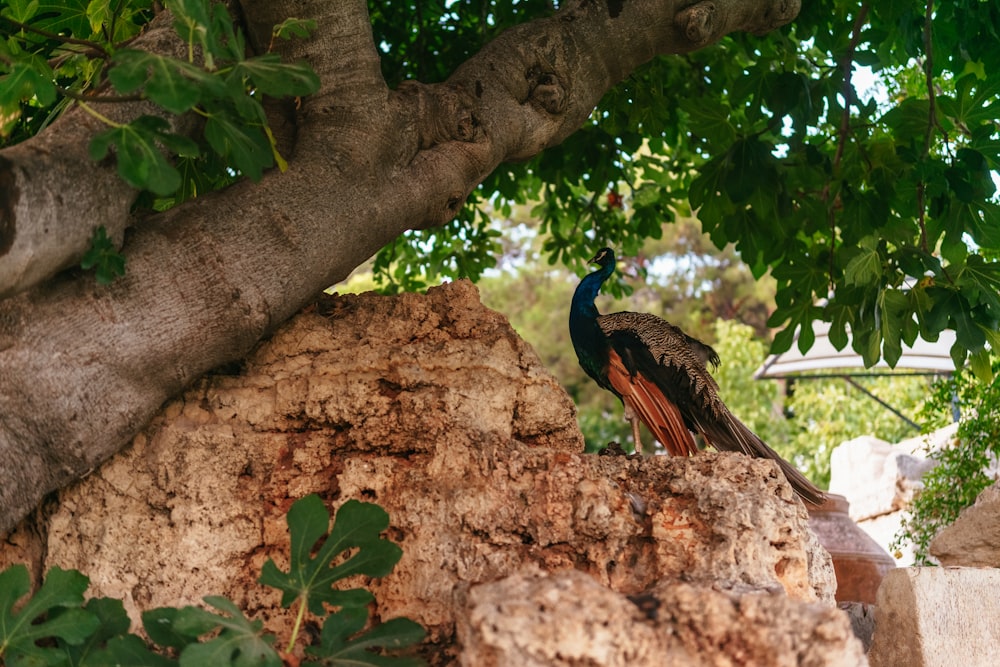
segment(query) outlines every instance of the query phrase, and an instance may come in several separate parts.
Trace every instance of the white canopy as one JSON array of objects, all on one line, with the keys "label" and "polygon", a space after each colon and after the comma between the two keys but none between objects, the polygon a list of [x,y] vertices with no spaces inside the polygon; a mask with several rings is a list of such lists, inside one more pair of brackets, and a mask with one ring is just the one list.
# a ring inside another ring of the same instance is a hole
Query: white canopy
[{"label": "white canopy", "polygon": [[865,369],[863,358],[848,345],[840,352],[833,346],[828,337],[830,323],[818,322],[813,326],[816,336],[813,346],[803,355],[795,343],[788,351],[775,355],[770,355],[755,373],[755,379],[772,379],[794,377],[807,373],[825,371],[838,376],[904,373],[945,374],[954,372],[954,363],[950,355],[950,349],[955,341],[955,332],[950,330],[942,331],[937,342],[928,342],[918,338],[912,347],[904,346],[902,355],[893,370],[881,359],[874,367]]}]

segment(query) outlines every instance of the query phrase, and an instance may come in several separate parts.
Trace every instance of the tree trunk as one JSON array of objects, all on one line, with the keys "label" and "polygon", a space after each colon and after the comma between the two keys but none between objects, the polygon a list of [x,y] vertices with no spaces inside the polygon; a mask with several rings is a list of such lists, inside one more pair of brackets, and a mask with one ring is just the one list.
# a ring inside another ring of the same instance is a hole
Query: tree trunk
[{"label": "tree trunk", "polygon": [[[439,225],[455,217],[471,190],[502,161],[524,159],[562,141],[585,121],[604,92],[654,55],[694,51],[737,29],[760,33],[787,23],[798,12],[798,0],[717,0],[692,4],[670,1],[568,2],[552,17],[524,24],[501,35],[441,84],[408,83],[392,92],[381,77],[377,50],[364,0],[281,2],[247,0],[242,3],[252,45],[268,44],[271,26],[291,14],[317,20],[320,28],[311,39],[277,44],[287,59],[307,61],[321,77],[321,89],[293,111],[277,109],[272,122],[285,143],[288,171],[267,173],[260,183],[243,182],[142,220],[128,220],[134,194],[112,177],[113,165],[92,165],[85,157],[87,141],[98,128],[70,112],[34,139],[0,153],[0,294],[9,295],[0,305],[0,530],[8,530],[46,494],[81,476],[114,453],[149,420],[162,403],[209,369],[244,356],[261,338],[403,231]],[[123,238],[128,274],[107,287],[66,266],[78,260],[95,226],[121,230],[125,220],[133,224]],[[168,38],[146,39],[145,48],[168,51],[177,45]],[[58,253],[41,252],[52,239],[68,241]],[[126,108],[119,113],[138,115],[142,108]]]}]

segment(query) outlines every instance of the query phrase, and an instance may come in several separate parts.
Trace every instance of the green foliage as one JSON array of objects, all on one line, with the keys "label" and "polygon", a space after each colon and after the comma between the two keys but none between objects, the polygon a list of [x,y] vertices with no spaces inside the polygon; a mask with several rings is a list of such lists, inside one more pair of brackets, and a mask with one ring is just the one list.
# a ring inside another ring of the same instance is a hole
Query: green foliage
[{"label": "green foliage", "polygon": [[[794,384],[792,393],[785,402],[790,432],[788,440],[771,442],[777,451],[793,462],[813,480],[824,487],[828,485],[830,477],[830,456],[833,449],[842,443],[862,435],[871,435],[889,442],[895,442],[918,435],[914,428],[858,389],[842,379],[798,379]],[[858,385],[911,418],[920,410],[926,393],[929,379],[918,376],[888,376],[852,378]]]},{"label": "green foliage", "polygon": [[[134,188],[151,193],[139,200],[159,210],[232,182],[240,173],[258,181],[265,169],[286,164],[277,152],[263,109],[262,98],[309,95],[320,87],[317,75],[303,63],[284,63],[272,53],[247,58],[244,38],[223,4],[204,0],[168,0],[165,4],[175,18],[175,27],[188,46],[186,59],[150,53],[127,46],[152,16],[152,2],[140,0],[109,3],[105,0],[80,1],[64,3],[10,2],[0,12],[0,22],[15,28],[0,43],[0,136],[6,144],[20,141],[38,132],[70,104],[76,104],[108,126],[91,141],[90,156],[97,161],[113,154],[119,175]],[[143,115],[126,124],[113,122],[97,109],[104,104],[145,99],[164,110],[161,116]],[[84,264],[98,267],[98,279],[103,282],[123,272],[121,255],[108,251],[103,241],[93,246]],[[191,112],[205,117],[204,136],[191,138],[176,133],[169,117]],[[275,28],[275,38],[306,37],[316,22],[289,18]],[[96,92],[109,82],[117,96]]]},{"label": "green foliage", "polygon": [[54,653],[54,649],[37,645],[40,640],[52,638],[67,645],[80,645],[97,629],[99,622],[95,615],[79,608],[89,580],[78,572],[53,568],[37,592],[15,612],[15,604],[30,591],[30,580],[27,568],[19,563],[0,572],[0,657],[11,656],[9,663],[15,666],[17,662],[45,664],[46,659]]},{"label": "green foliage", "polygon": [[[203,599],[215,611],[193,606],[151,609],[142,614],[143,626],[153,646],[149,646],[138,636],[129,632],[130,622],[120,601],[107,598],[83,600],[89,579],[78,572],[51,568],[37,592],[23,600],[31,588],[27,567],[15,564],[0,573],[0,663],[11,667],[60,666],[99,667],[112,664],[151,667],[217,667],[279,667],[284,663],[271,635],[262,634],[262,621],[247,619],[232,601],[215,595]],[[294,650],[306,609],[324,621],[319,645],[304,647],[307,654],[315,658],[301,664],[315,666],[370,665],[374,667],[413,667],[423,663],[416,658],[381,654],[372,649],[395,651],[421,642],[425,631],[410,619],[396,618],[366,630],[371,593],[362,589],[339,591],[331,585],[351,575],[386,576],[400,559],[401,550],[378,534],[388,527],[388,515],[377,505],[350,500],[343,505],[330,529],[330,516],[319,496],[311,495],[294,502],[287,516],[292,542],[290,570],[282,573],[270,559],[264,566],[260,582],[283,590],[283,607],[300,601],[296,624],[285,654]]]},{"label": "green foliage", "polygon": [[[882,358],[893,365],[917,336],[934,341],[945,328],[958,333],[952,354],[957,368],[968,362],[982,380],[990,379],[990,351],[1000,345],[1000,206],[992,177],[1000,165],[1000,54],[991,47],[1000,32],[1000,10],[994,2],[959,0],[933,7],[916,2],[862,3],[852,0],[806,2],[794,23],[763,36],[736,34],[692,54],[655,58],[607,93],[579,132],[525,163],[503,165],[485,178],[454,222],[433,230],[413,232],[381,249],[373,267],[385,291],[420,289],[448,277],[480,278],[493,266],[505,242],[493,220],[527,207],[544,256],[579,273],[597,249],[610,244],[623,256],[635,256],[661,239],[665,223],[696,213],[716,247],[732,246],[755,278],[770,274],[775,282],[774,351],[811,346],[814,319],[832,323],[831,340],[839,347],[851,345],[869,365]],[[258,179],[270,165],[284,165],[262,115],[261,96],[305,95],[317,88],[316,78],[305,65],[281,63],[268,54],[246,58],[244,39],[221,2],[174,0],[166,3],[188,48],[187,59],[148,54],[127,46],[152,16],[151,0],[39,3],[20,0],[4,5],[0,18],[12,30],[0,43],[0,134],[15,142],[36,133],[71,101],[100,116],[90,94],[107,80],[126,98],[149,99],[168,115],[193,111],[205,117],[205,134],[192,143],[172,135],[171,124],[144,118],[96,137],[93,156],[115,155],[123,178],[150,193],[142,203],[159,209],[231,182],[236,174]],[[384,76],[391,87],[407,80],[441,82],[501,31],[553,12],[550,0],[460,0],[444,3],[391,0],[368,3]],[[274,27],[272,40],[306,36],[317,24],[291,18]],[[874,78],[874,92],[860,87],[862,67]],[[609,286],[616,297],[626,292],[621,282]]]},{"label": "green foliage", "polygon": [[91,240],[91,247],[85,254],[81,261],[81,268],[85,270],[95,269],[97,283],[102,284],[109,284],[117,277],[124,275],[125,267],[125,258],[117,250],[114,245],[108,237],[103,225],[96,228]]},{"label": "green foliage", "polygon": [[[662,224],[694,210],[719,249],[731,243],[757,278],[769,271],[776,281],[776,306],[770,325],[784,328],[774,339],[773,351],[812,345],[812,320],[833,322],[831,338],[840,348],[849,344],[871,365],[882,357],[892,365],[917,335],[933,342],[946,327],[959,335],[952,353],[957,367],[969,359],[984,379],[990,370],[987,343],[996,350],[1000,317],[1000,211],[991,174],[1000,166],[1000,54],[988,48],[1000,32],[1000,11],[995,3],[959,0],[926,13],[926,3],[861,3],[843,0],[805,3],[795,23],[761,37],[738,34],[689,55],[656,58],[606,94],[583,129],[525,164],[500,166],[469,199],[469,210],[505,214],[514,206],[530,204],[546,257],[578,272],[599,247],[610,244],[624,256],[636,255],[661,234]],[[546,0],[519,2],[465,0],[415,12],[412,0],[372,4],[375,40],[384,39],[383,69],[391,85],[407,78],[438,82],[503,28],[550,12]],[[418,287],[400,278],[425,272],[445,277],[472,276],[461,265],[427,257],[416,235],[411,253],[398,241],[381,253],[377,270],[383,280],[403,288]],[[435,232],[434,243],[448,247],[468,229],[461,223]],[[859,88],[854,74],[861,67],[871,68],[879,95]],[[480,257],[497,248],[468,250]]]},{"label": "green foliage", "polygon": [[1000,377],[994,373],[994,379],[988,384],[977,381],[970,370],[937,382],[922,414],[925,431],[929,432],[945,426],[952,421],[953,410],[960,408],[962,413],[954,444],[928,453],[939,464],[923,476],[924,489],[918,493],[909,509],[910,515],[903,523],[893,542],[893,547],[898,549],[907,544],[912,546],[917,564],[934,564],[929,553],[930,543],[940,530],[954,521],[963,509],[973,504],[979,493],[997,480],[986,472],[994,465],[1000,455]]},{"label": "green foliage", "polygon": [[[373,600],[370,593],[362,589],[339,590],[332,587],[335,582],[356,574],[377,577],[388,575],[403,554],[398,546],[378,535],[389,526],[388,514],[378,505],[350,500],[341,507],[331,531],[322,500],[314,495],[299,500],[288,512],[288,522],[292,537],[290,571],[282,573],[270,558],[263,566],[260,582],[283,591],[282,604],[288,608],[296,599],[313,614],[321,615],[325,604],[336,606],[365,606]],[[359,549],[348,560],[333,567],[329,565],[336,557],[350,548]]]},{"label": "green foliage", "polygon": [[[873,435],[891,443],[915,435],[911,426],[843,380],[832,378],[796,380],[789,396],[778,395],[784,385],[776,381],[755,381],[752,376],[766,358],[767,343],[756,336],[751,328],[736,322],[719,320],[715,327],[715,347],[723,362],[716,374],[721,396],[731,410],[774,449],[822,487],[827,487],[830,476],[830,453],[840,443],[862,435]],[[922,404],[928,381],[920,377],[886,376],[854,379],[864,388],[904,413],[914,415]]]}]

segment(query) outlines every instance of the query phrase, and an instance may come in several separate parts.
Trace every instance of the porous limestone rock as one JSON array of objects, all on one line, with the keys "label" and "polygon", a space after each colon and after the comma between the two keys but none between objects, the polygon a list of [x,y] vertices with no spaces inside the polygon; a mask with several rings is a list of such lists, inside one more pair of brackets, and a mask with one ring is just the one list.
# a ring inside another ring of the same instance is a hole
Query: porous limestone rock
[{"label": "porous limestone rock", "polygon": [[973,505],[964,509],[952,524],[942,529],[930,544],[930,552],[943,566],[1000,567],[1000,485],[994,484],[981,492]]},{"label": "porous limestone rock", "polygon": [[662,581],[687,581],[785,591],[791,600],[832,602],[835,583],[829,556],[807,526],[807,513],[773,462],[708,453],[685,459],[585,455],[571,400],[502,316],[483,307],[472,284],[461,282],[430,290],[427,295],[347,296],[326,299],[281,327],[237,368],[221,369],[169,403],[130,447],[75,486],[61,492],[56,506],[16,531],[27,545],[32,531],[44,542],[35,551],[35,571],[57,565],[81,570],[91,578],[89,595],[121,598],[134,619],[142,609],[198,603],[204,595],[226,595],[280,636],[286,634],[290,616],[278,607],[279,594],[255,583],[268,557],[284,567],[289,542],[284,515],[294,500],[315,491],[334,509],[350,498],[379,502],[391,515],[388,537],[403,547],[403,558],[390,576],[366,584],[376,596],[375,617],[410,616],[430,631],[425,652],[435,664],[454,659],[455,591],[464,586],[499,579],[530,565],[547,571],[575,568],[615,592],[641,593]]},{"label": "porous limestone rock", "polygon": [[986,568],[913,567],[895,569],[886,575],[879,590],[875,614],[875,631],[869,657],[872,667],[936,667],[950,665],[965,667],[991,667],[997,664],[1000,641],[1000,607],[995,591],[1000,590],[1000,569]]},{"label": "porous limestone rock", "polygon": [[458,638],[462,647],[461,664],[470,667],[558,667],[574,665],[593,667],[703,667],[730,665],[755,665],[771,667],[860,667],[868,664],[861,643],[855,638],[847,616],[842,611],[823,605],[798,601],[781,594],[739,587],[721,591],[718,586],[672,581],[661,582],[645,594],[631,599],[607,588],[577,570],[548,573],[522,570],[501,580],[472,587],[463,599],[467,612],[458,616]]}]

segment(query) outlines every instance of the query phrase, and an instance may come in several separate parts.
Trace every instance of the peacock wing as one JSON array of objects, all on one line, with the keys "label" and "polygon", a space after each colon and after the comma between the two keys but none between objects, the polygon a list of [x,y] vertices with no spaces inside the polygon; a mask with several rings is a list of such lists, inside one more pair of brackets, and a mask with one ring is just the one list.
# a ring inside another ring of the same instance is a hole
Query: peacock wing
[{"label": "peacock wing", "polygon": [[[686,428],[702,435],[709,444],[721,451],[735,451],[759,458],[769,458],[776,461],[795,490],[805,500],[817,504],[823,502],[824,494],[732,414],[719,397],[716,383],[707,370],[707,363],[718,365],[719,358],[712,348],[687,335],[680,329],[653,315],[637,313],[617,313],[599,317],[599,325],[608,337],[612,350],[619,354],[626,373],[641,380],[632,383],[654,388],[647,391],[655,404],[661,401],[672,403]],[[653,430],[646,418],[641,417],[646,424]]]},{"label": "peacock wing", "polygon": [[609,352],[609,363],[606,378],[620,398],[645,425],[670,454],[676,456],[691,455],[697,452],[697,447],[690,431],[686,426],[678,407],[663,394],[659,387],[640,372],[633,374],[628,370],[619,352],[612,348]]},{"label": "peacock wing", "polygon": [[706,363],[717,361],[718,357],[711,348],[687,336],[680,329],[653,315],[640,313],[623,312],[600,316],[597,321],[607,339],[611,353],[616,359],[609,367],[608,375],[619,394],[626,400],[659,441],[673,454],[691,454],[697,451],[691,432],[694,428],[693,418],[717,400],[715,383],[706,369]]}]

